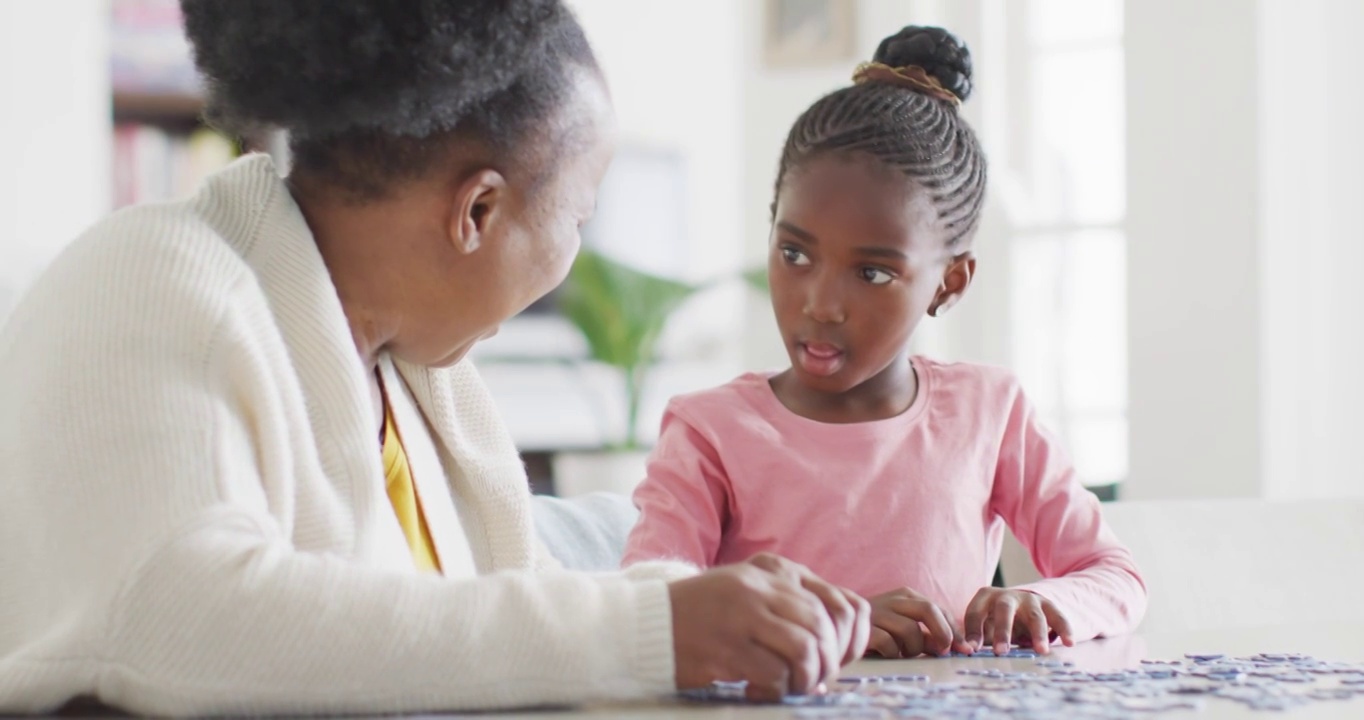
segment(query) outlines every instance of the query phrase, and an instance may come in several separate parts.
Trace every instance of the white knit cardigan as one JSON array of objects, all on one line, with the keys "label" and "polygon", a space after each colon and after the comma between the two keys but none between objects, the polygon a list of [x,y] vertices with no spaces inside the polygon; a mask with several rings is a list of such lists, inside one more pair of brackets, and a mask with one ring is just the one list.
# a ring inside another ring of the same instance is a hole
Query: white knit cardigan
[{"label": "white knit cardigan", "polygon": [[534,537],[524,467],[475,370],[466,362],[444,372],[397,364],[430,430],[446,476],[422,487],[436,549],[468,550],[478,575],[452,578],[417,575],[385,494],[368,385],[334,287],[297,206],[267,157],[251,155],[219,173],[188,201],[127,209],[101,222],[70,247],[40,279],[0,333],[0,712],[44,712],[82,694],[133,712],[164,715],[393,712],[488,708],[646,697],[673,689],[671,612],[664,580],[693,572],[684,566],[656,565],[626,574],[579,574],[560,570]]}]

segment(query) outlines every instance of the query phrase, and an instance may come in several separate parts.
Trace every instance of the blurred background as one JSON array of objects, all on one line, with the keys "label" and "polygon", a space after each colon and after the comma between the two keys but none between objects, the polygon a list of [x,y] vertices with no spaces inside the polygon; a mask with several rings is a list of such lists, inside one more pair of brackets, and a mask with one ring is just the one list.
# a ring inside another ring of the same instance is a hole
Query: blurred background
[{"label": "blurred background", "polygon": [[[882,38],[907,24],[943,24],[968,42],[976,62],[976,94],[963,108],[981,136],[992,164],[989,204],[976,247],[981,269],[971,293],[949,316],[926,322],[915,341],[920,351],[942,358],[1013,367],[1074,457],[1082,480],[1101,496],[1144,499],[1250,497],[1276,499],[1364,495],[1364,466],[1355,457],[1364,405],[1364,237],[1355,218],[1364,189],[1364,91],[1353,75],[1364,63],[1364,2],[1336,0],[571,0],[597,49],[620,114],[621,145],[585,239],[597,263],[577,268],[570,283],[604,289],[631,345],[611,348],[603,328],[583,322],[581,295],[566,287],[509,324],[475,354],[541,491],[567,494],[627,483],[655,435],[666,398],[786,362],[766,298],[743,274],[764,264],[775,163],[788,126],[815,98],[842,85]],[[10,140],[0,175],[0,321],[46,264],[89,224],[123,205],[183,196],[205,175],[245,151],[271,152],[287,168],[283,137],[224,138],[201,124],[201,98],[173,0],[14,0],[0,5],[0,136]],[[625,481],[605,480],[619,465]]]}]

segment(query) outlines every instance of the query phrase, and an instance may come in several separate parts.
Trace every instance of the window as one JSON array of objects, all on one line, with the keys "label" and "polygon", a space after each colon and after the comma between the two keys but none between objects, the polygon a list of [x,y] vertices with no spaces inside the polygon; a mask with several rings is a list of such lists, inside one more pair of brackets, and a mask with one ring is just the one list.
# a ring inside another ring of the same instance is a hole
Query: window
[{"label": "window", "polygon": [[1048,426],[1059,435],[1073,455],[1081,481],[1092,487],[1123,481],[1128,472],[1125,189],[1125,133],[1123,19],[1123,0],[1008,0],[1003,19],[1007,51],[1007,132],[1002,161],[996,160],[996,191],[1001,193],[1011,256],[1011,352],[1017,372]]}]

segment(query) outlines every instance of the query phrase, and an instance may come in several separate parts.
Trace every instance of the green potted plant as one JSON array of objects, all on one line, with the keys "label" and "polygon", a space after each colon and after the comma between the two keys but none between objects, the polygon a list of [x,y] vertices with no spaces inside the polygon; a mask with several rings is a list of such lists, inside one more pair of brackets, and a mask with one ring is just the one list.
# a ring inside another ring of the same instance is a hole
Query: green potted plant
[{"label": "green potted plant", "polygon": [[622,435],[608,438],[601,450],[557,453],[554,459],[555,490],[562,496],[595,491],[629,492],[644,476],[646,451],[639,440],[639,412],[648,373],[657,362],[657,344],[669,316],[703,287],[646,273],[613,260],[594,250],[581,250],[562,289],[558,305],[566,318],[579,329],[587,342],[590,360],[613,368],[622,375],[626,423]]},{"label": "green potted plant", "polygon": [[765,296],[769,294],[770,290],[768,271],[766,267],[755,267],[742,272],[742,278],[751,288],[759,292]]}]

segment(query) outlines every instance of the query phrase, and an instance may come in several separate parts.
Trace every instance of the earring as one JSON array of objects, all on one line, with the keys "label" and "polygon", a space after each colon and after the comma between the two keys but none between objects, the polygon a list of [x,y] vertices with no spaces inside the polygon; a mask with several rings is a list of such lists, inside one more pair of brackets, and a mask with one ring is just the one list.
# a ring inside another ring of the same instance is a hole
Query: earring
[{"label": "earring", "polygon": [[946,313],[950,306],[950,303],[943,303],[933,308],[930,313],[932,317],[938,318],[942,317]]}]

